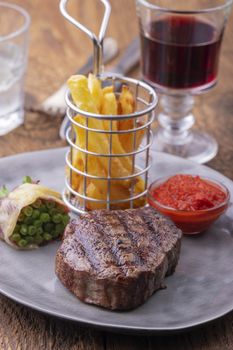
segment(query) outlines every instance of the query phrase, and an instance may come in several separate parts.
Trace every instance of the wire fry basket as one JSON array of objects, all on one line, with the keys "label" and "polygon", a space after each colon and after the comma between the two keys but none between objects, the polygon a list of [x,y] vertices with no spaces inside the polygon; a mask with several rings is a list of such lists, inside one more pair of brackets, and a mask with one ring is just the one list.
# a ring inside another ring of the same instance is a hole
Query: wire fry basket
[{"label": "wire fry basket", "polygon": [[[148,175],[151,165],[149,153],[153,138],[151,126],[154,120],[154,110],[157,103],[157,97],[153,89],[148,85],[138,80],[121,76],[116,74],[106,74],[102,73],[101,57],[102,45],[110,13],[110,6],[107,0],[101,0],[105,7],[105,13],[99,36],[98,38],[69,15],[66,10],[67,0],[61,0],[60,7],[62,14],[77,27],[83,30],[94,42],[94,72],[102,83],[102,87],[113,85],[115,94],[118,98],[122,86],[127,86],[133,95],[135,102],[135,112],[131,114],[119,115],[106,115],[89,113],[80,109],[74,104],[70,91],[66,92],[67,115],[72,125],[67,132],[66,138],[70,147],[66,155],[66,161],[67,169],[65,183],[65,189],[63,193],[63,199],[67,206],[75,213],[83,213],[94,208],[116,209],[121,208],[132,208],[144,204],[148,183]],[[127,143],[127,147],[122,147],[122,139]],[[82,161],[82,166],[77,162],[78,156]],[[82,135],[82,143],[76,141]],[[97,190],[89,191],[90,187]],[[77,178],[80,183],[77,187]],[[81,118],[76,118],[77,114]],[[131,126],[126,128],[124,125]]]}]

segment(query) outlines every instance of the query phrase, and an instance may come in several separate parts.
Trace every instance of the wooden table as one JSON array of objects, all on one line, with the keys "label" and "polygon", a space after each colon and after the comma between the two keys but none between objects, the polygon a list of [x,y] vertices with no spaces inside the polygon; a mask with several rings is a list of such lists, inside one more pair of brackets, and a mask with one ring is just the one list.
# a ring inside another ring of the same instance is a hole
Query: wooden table
[{"label": "wooden table", "polygon": [[[0,301],[0,349],[34,350],[41,349],[82,350],[117,350],[162,349],[233,350],[233,313],[209,325],[178,335],[166,337],[149,337],[112,334],[81,327],[75,323],[67,322],[38,313],[1,296]],[[40,102],[57,88],[83,63],[92,50],[92,46],[86,37],[63,19],[58,10],[58,0],[43,1],[39,0],[13,0],[28,10],[32,18],[29,63],[26,86],[27,98]],[[220,146],[218,156],[207,165],[233,179],[233,70],[233,48],[232,44],[233,30],[233,16],[231,16],[223,44],[219,77],[219,83],[214,90],[198,99],[196,106],[197,124],[198,128],[207,130],[215,136]],[[38,113],[26,113],[25,124],[11,133],[0,138],[0,157],[22,152],[64,146],[64,142],[59,139],[58,133],[61,117],[54,118]],[[130,41],[137,33],[137,22],[134,5],[134,0],[111,0],[113,11],[109,27],[108,34],[117,39],[121,50],[125,48]],[[72,11],[82,18],[83,23],[91,23],[94,30],[98,30],[102,8],[95,0],[72,1]]]}]

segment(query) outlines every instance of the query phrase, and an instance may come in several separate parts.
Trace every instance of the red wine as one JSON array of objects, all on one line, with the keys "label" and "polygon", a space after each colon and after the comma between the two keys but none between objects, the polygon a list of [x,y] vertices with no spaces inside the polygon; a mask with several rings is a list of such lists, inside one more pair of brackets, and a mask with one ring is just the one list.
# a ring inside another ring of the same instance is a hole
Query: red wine
[{"label": "red wine", "polygon": [[207,22],[202,21],[193,17],[181,16],[166,17],[150,23],[147,35],[141,35],[142,53],[142,67],[144,78],[149,81],[156,84],[171,88],[193,88],[202,86],[210,83],[216,80],[218,66],[219,54],[223,33],[218,34],[216,28]]}]

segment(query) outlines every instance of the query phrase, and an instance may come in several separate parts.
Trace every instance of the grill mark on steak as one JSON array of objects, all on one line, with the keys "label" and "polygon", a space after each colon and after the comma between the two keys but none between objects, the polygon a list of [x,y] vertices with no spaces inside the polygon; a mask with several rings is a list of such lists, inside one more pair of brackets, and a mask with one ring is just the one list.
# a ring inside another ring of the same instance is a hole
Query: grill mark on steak
[{"label": "grill mark on steak", "polygon": [[[73,258],[74,254],[77,254],[79,258],[85,259],[86,257],[85,249],[81,243],[73,234],[76,229],[77,224],[76,223],[74,218],[66,228],[63,237],[63,241],[67,244],[66,255],[71,255],[71,259]],[[91,263],[87,260],[86,258],[86,263]]]},{"label": "grill mark on steak", "polygon": [[108,269],[110,266],[115,265],[112,255],[109,250],[109,248],[106,244],[106,242],[103,238],[103,234],[98,230],[98,226],[90,216],[88,213],[89,220],[79,220],[80,226],[75,230],[75,235],[78,239],[82,245],[84,252],[85,250],[85,255],[90,263],[94,271],[100,272],[104,269]]},{"label": "grill mark on steak", "polygon": [[158,232],[158,223],[156,222],[155,226],[153,222],[151,219],[148,215],[143,212],[139,212],[141,213],[139,214],[142,220],[146,226],[151,235],[151,237],[153,241],[156,245],[158,247],[160,246],[161,242],[161,236]]},{"label": "grill mark on steak", "polygon": [[130,232],[138,246],[138,250],[140,251],[141,257],[148,266],[148,261],[152,266],[154,258],[160,261],[164,258],[164,255],[158,248],[159,246],[153,231],[150,230],[143,220],[139,210],[136,216],[131,214],[124,211],[118,211],[117,214],[121,219],[124,223],[126,230]]},{"label": "grill mark on steak", "polygon": [[94,218],[101,226],[104,233],[105,239],[106,237],[111,251],[116,260],[117,265],[121,267],[125,275],[130,265],[133,265],[133,268],[137,267],[143,263],[138,251],[137,247],[134,242],[131,238],[131,234],[127,228],[123,224],[119,219],[116,213],[108,213],[111,215],[106,214],[105,216],[99,215],[99,212],[95,212]]},{"label": "grill mark on steak", "polygon": [[[70,261],[75,269],[77,268],[81,269],[82,265],[83,267],[84,268],[93,269],[94,267],[90,259],[88,259],[88,254],[87,256],[86,251],[81,242],[74,237],[68,237],[64,243],[62,244],[66,245],[66,247],[65,251],[61,251],[61,255],[65,255],[65,258],[69,263]],[[77,267],[75,263],[78,259],[79,263]]]},{"label": "grill mark on steak", "polygon": [[138,258],[138,265],[143,265],[145,262],[145,257],[141,248],[140,247],[139,240],[135,236],[133,232],[129,229],[126,219],[122,214],[123,213],[119,211],[116,215],[117,216],[119,221],[124,228],[124,229],[131,241],[131,246],[134,247],[134,253]]},{"label": "grill mark on steak", "polygon": [[168,260],[168,269],[166,275],[168,276],[174,272],[174,266],[176,266],[178,262],[178,258],[180,253],[180,244],[181,232],[178,230],[176,228],[172,222],[160,214],[158,212],[156,215],[158,220],[154,220],[154,214],[147,207],[144,212],[141,213],[144,217],[145,222],[149,225],[152,231],[156,230],[159,234],[159,246],[161,250],[167,256]]},{"label": "grill mark on steak", "polygon": [[[109,235],[109,228],[106,222],[103,220],[100,219],[104,219],[98,216],[98,212],[97,211],[93,212],[90,212],[88,215],[94,220],[96,229],[102,234],[104,243],[106,244],[111,254],[112,260],[112,261],[117,267],[121,273],[125,275],[125,270],[120,261],[120,257],[114,249],[114,243],[112,239],[111,235]],[[107,226],[108,227],[108,231],[107,228]]]},{"label": "grill mark on steak", "polygon": [[[156,230],[156,237],[158,241],[160,247],[162,247],[165,253],[170,247],[172,245],[170,244],[175,242],[177,238],[175,234],[174,233],[174,225],[162,216],[157,214],[158,220],[155,222],[153,215],[152,217],[150,210],[149,212],[144,211],[146,212],[141,212],[141,214],[142,218],[149,228],[150,228],[151,232],[155,232]],[[168,245],[166,241],[166,249],[163,248],[165,248],[163,243],[164,241],[164,236],[169,237],[170,241]],[[164,225],[166,222],[166,226]]]}]

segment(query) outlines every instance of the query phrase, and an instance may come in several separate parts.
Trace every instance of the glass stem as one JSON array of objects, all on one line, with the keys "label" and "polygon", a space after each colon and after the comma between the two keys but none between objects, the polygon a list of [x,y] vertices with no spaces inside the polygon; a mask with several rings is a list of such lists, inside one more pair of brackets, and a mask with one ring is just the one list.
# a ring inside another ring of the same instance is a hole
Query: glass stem
[{"label": "glass stem", "polygon": [[159,114],[158,119],[161,130],[161,138],[167,143],[173,145],[181,145],[189,142],[192,137],[190,130],[193,125],[195,121],[192,111],[194,104],[194,97],[191,95],[163,95],[160,101],[163,111]]}]

